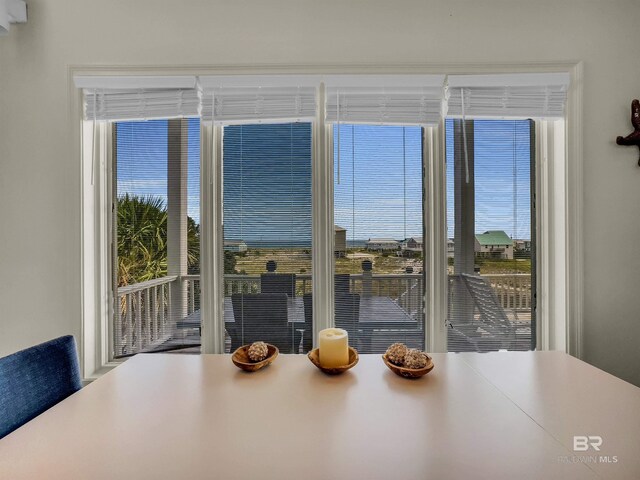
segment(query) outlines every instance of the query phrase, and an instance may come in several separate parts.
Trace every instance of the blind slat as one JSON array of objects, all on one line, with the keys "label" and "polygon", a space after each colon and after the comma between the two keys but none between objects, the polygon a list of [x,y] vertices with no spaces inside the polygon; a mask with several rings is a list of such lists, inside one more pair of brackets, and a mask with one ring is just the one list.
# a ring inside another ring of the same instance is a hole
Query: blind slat
[{"label": "blind slat", "polygon": [[485,118],[562,118],[564,115],[569,78],[568,74],[521,74],[449,76],[448,81],[448,109],[446,115],[450,117]]},{"label": "blind slat", "polygon": [[85,90],[84,101],[84,118],[90,120],[94,119],[111,121],[118,120],[142,120],[184,117],[194,117],[199,116],[200,100],[198,92],[194,89],[145,89],[123,90],[99,89],[101,90]]},{"label": "blind slat", "polygon": [[397,125],[436,125],[441,119],[443,91],[441,87],[410,88],[351,88],[329,87],[327,91],[326,118],[328,122],[336,123],[340,122],[356,124],[360,123]]},{"label": "blind slat", "polygon": [[214,123],[227,125],[238,124],[308,122],[314,120],[316,115],[316,88],[307,86],[301,87],[258,87],[226,88],[222,87],[205,90],[202,101],[202,118],[207,119],[212,119]]}]

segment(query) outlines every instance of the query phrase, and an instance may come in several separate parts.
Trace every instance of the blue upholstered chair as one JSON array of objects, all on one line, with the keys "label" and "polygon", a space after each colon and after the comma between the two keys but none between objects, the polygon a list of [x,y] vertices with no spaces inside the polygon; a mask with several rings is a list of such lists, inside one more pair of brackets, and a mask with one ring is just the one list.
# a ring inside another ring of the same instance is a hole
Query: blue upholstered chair
[{"label": "blue upholstered chair", "polygon": [[0,439],[80,389],[81,380],[75,341],[73,336],[64,336],[15,353],[0,359]]}]

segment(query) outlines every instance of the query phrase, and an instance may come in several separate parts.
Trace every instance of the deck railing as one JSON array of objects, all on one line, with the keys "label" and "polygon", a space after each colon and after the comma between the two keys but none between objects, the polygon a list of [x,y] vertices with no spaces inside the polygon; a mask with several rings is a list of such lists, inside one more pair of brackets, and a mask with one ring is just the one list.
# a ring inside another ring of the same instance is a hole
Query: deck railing
[{"label": "deck railing", "polygon": [[172,275],[160,278],[118,288],[118,300],[114,317],[114,355],[118,357],[132,354],[141,351],[155,343],[160,343],[171,335],[172,326],[176,320],[171,318],[171,292],[172,286],[178,277]]},{"label": "deck railing", "polygon": [[200,275],[187,275],[180,278],[186,283],[187,295],[187,315],[191,314],[196,311],[200,309]]},{"label": "deck railing", "polygon": [[[132,354],[149,348],[159,344],[171,337],[174,333],[176,321],[180,320],[171,305],[171,288],[187,287],[186,310],[180,312],[188,315],[200,309],[200,275],[187,275],[182,277],[170,276],[118,288],[118,306],[114,320],[114,344],[116,357]],[[393,300],[421,325],[423,318],[423,280],[421,274],[373,274],[369,272],[349,275],[350,291],[365,296],[386,296]],[[492,286],[503,308],[515,310],[526,310],[531,308],[531,274],[487,274],[483,276]],[[260,293],[260,275],[224,275],[224,295],[229,296],[235,293]],[[311,274],[298,274],[296,278],[296,295],[311,293]]]},{"label": "deck railing", "polygon": [[481,274],[482,277],[488,280],[496,294],[500,303],[504,309],[509,309],[519,311],[530,310],[532,305],[532,286],[531,284],[532,278],[531,274]]}]

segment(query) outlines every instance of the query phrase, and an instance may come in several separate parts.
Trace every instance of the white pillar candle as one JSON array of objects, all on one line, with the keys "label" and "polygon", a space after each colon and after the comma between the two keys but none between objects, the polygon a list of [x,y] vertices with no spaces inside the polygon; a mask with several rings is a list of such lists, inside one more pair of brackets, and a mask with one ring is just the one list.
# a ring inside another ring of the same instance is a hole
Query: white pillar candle
[{"label": "white pillar candle", "polygon": [[319,331],[319,360],[322,367],[329,368],[333,368],[343,366],[349,364],[348,334],[346,330],[335,328],[330,328]]}]

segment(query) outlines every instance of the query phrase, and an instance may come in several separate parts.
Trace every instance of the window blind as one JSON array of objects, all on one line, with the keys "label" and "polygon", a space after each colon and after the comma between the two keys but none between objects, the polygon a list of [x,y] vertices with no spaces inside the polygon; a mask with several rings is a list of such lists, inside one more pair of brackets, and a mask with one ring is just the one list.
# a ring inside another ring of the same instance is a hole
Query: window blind
[{"label": "window blind", "polygon": [[199,280],[200,258],[200,120],[188,119],[113,122],[113,169],[116,173],[113,194],[113,272],[114,304],[113,340],[114,356],[119,357],[138,353],[180,349],[191,352],[200,352],[200,284]]},{"label": "window blind", "polygon": [[202,106],[202,118],[212,119],[215,124],[231,125],[236,124],[281,123],[294,122],[309,122],[315,120],[317,108],[316,95],[319,82],[315,77],[297,76],[207,76],[198,78],[203,91]]},{"label": "window blind", "polygon": [[184,76],[168,77],[102,77],[98,76],[90,77],[79,76],[74,79],[77,86],[83,89],[84,96],[83,107],[84,119],[91,120],[108,121],[161,119],[199,116],[200,101],[199,94],[195,87],[196,83],[195,77]]},{"label": "window blind", "polygon": [[442,109],[444,75],[388,76],[335,76],[326,78],[327,95],[326,108],[326,118],[327,122],[356,124],[361,123],[391,125],[437,125],[441,117]]},{"label": "window blind", "polygon": [[223,179],[225,328],[230,338],[231,352],[242,345],[261,340],[277,346],[281,353],[298,353],[310,350],[313,333],[311,292],[312,288],[311,197],[312,124],[308,123],[288,123],[284,124],[250,124],[225,126],[223,132]]},{"label": "window blind", "polygon": [[448,110],[446,114],[448,117],[483,118],[493,117],[504,118],[560,118],[564,116],[569,78],[569,73],[552,73],[550,74],[513,74],[491,75],[449,75],[448,80]]},{"label": "window blind", "polygon": [[341,163],[334,162],[335,280],[335,324],[349,332],[350,343],[362,353],[383,353],[391,343],[402,342],[413,348],[425,349],[423,301],[424,295],[422,144],[422,128],[416,126],[340,124],[333,127],[334,158],[342,158]]},{"label": "window blind", "polygon": [[449,299],[448,312],[448,349],[455,352],[466,351],[527,350],[535,348],[535,205],[533,201],[535,175],[534,124],[533,120],[472,120],[446,119],[446,154]]}]

